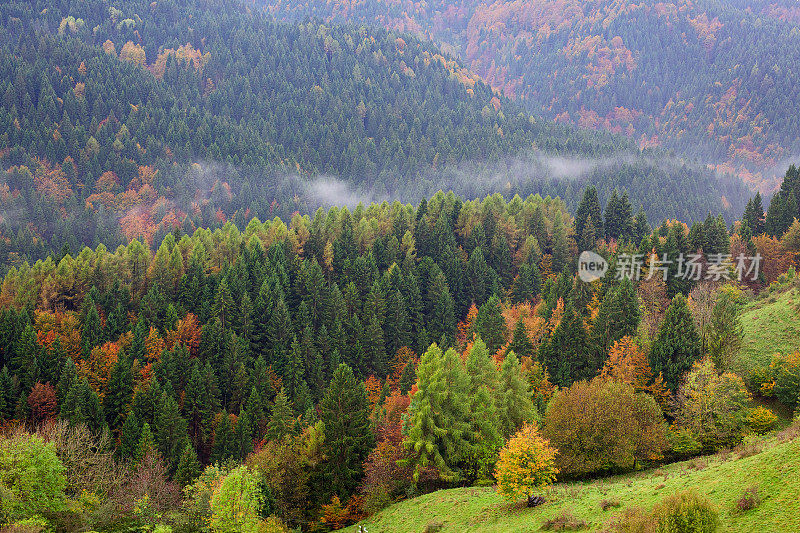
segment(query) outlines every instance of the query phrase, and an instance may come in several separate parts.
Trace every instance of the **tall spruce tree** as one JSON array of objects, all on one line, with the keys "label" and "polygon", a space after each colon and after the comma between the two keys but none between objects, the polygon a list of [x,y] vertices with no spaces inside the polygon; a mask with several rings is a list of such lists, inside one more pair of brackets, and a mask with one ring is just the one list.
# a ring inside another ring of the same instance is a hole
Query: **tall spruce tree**
[{"label": "tall spruce tree", "polygon": [[370,429],[369,412],[369,403],[364,385],[356,379],[351,368],[345,364],[340,364],[339,368],[335,371],[329,387],[320,405],[321,419],[325,428],[325,439],[322,450],[327,459],[323,467],[323,474],[328,484],[330,495],[337,495],[341,498],[349,497],[356,489],[363,475],[363,464],[374,443],[374,437]]},{"label": "tall spruce tree", "polygon": [[489,351],[493,354],[505,344],[508,332],[505,320],[502,314],[501,302],[497,296],[492,296],[486,303],[481,306],[475,319],[474,328],[476,332],[484,341]]},{"label": "tall spruce tree", "polygon": [[676,390],[684,373],[690,370],[693,363],[701,356],[701,341],[685,297],[679,294],[674,297],[665,315],[657,336],[652,345],[650,356],[650,367],[656,374],[663,373],[665,385],[672,390]]},{"label": "tall spruce tree", "polygon": [[279,440],[293,433],[295,420],[292,411],[288,398],[282,387],[276,396],[275,401],[267,428],[265,437],[269,440]]}]

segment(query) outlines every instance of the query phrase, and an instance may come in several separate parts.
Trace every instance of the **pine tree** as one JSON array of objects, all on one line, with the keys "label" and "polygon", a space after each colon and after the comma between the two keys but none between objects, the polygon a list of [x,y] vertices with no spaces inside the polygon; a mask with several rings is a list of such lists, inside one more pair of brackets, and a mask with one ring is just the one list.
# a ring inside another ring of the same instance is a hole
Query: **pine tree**
[{"label": "pine tree", "polygon": [[272,413],[267,428],[265,438],[268,440],[279,440],[293,433],[294,429],[294,419],[291,407],[287,395],[282,387],[275,399],[275,403],[272,409]]},{"label": "pine tree", "polygon": [[193,447],[187,442],[184,447],[179,459],[173,480],[176,483],[182,488],[192,483],[200,474],[202,470],[202,466]]},{"label": "pine tree", "polygon": [[152,432],[149,424],[145,422],[142,427],[136,449],[133,457],[134,463],[138,463],[149,454],[157,454],[158,452]]},{"label": "pine tree", "polygon": [[174,472],[180,453],[189,441],[186,421],[181,417],[179,408],[177,403],[171,395],[164,391],[161,395],[155,414],[153,430],[156,444],[160,453],[168,462],[170,466],[169,471]]},{"label": "pine tree", "polygon": [[211,457],[212,463],[222,463],[235,456],[235,433],[231,423],[230,418],[227,412],[222,411],[220,418],[214,433],[214,439]]},{"label": "pine tree", "polygon": [[481,336],[490,352],[494,353],[505,344],[507,335],[507,328],[502,312],[500,301],[497,296],[493,296],[480,308],[475,320],[475,331]]},{"label": "pine tree", "polygon": [[534,347],[529,337],[523,320],[518,320],[512,335],[512,340],[505,352],[514,351],[520,358],[525,357],[530,357],[534,355]]},{"label": "pine tree", "polygon": [[671,390],[675,391],[683,375],[692,368],[692,364],[701,356],[701,341],[685,297],[679,294],[674,297],[666,313],[658,334],[652,345],[650,356],[650,367],[656,375],[662,373],[664,377],[665,385]]},{"label": "pine tree", "polygon": [[322,422],[325,428],[325,440],[323,444],[323,454],[328,458],[323,468],[323,474],[329,485],[330,495],[337,495],[341,498],[349,497],[356,489],[363,474],[363,464],[375,441],[370,429],[369,404],[363,383],[358,382],[349,366],[341,364],[334,374],[329,387],[320,405]]},{"label": "pine tree", "polygon": [[124,422],[120,432],[120,441],[116,451],[117,457],[123,460],[134,458],[137,452],[139,439],[140,439],[142,429],[139,421],[134,412],[130,412]]},{"label": "pine tree", "polygon": [[116,431],[120,429],[124,422],[131,402],[133,397],[133,379],[130,361],[123,357],[117,361],[112,370],[108,381],[107,390],[103,399],[103,408],[107,423],[112,431]]},{"label": "pine tree", "polygon": [[593,239],[589,243],[589,239],[584,239],[583,236],[591,234],[596,237],[604,234],[602,219],[602,211],[596,188],[592,186],[585,189],[583,197],[576,211],[575,218],[575,234],[581,238],[579,245],[583,250],[588,250],[593,248],[595,243]]}]

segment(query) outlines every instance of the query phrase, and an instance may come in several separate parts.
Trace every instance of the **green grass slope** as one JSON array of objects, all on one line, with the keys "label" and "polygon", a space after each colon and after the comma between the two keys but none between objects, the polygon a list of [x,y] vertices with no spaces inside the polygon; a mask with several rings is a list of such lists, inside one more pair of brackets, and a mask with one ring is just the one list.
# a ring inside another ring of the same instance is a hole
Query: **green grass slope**
[{"label": "green grass slope", "polygon": [[757,300],[747,305],[743,310],[741,318],[745,334],[744,342],[734,364],[734,370],[744,376],[748,375],[751,370],[768,366],[775,354],[787,355],[800,349],[800,312],[800,294],[795,286]]},{"label": "green grass slope", "polygon": [[[763,443],[763,451],[752,455],[762,444],[752,444],[744,450],[673,464],[657,469],[597,481],[554,485],[547,493],[548,503],[533,509],[507,503],[490,487],[449,489],[429,494],[391,506],[362,523],[369,533],[422,533],[430,523],[443,523],[442,532],[516,532],[539,531],[544,521],[568,512],[578,519],[586,522],[588,531],[603,531],[615,514],[628,507],[647,509],[666,496],[681,490],[692,489],[707,496],[719,510],[723,532],[775,532],[800,531],[800,442],[796,425],[793,440],[779,441],[775,439]],[[736,511],[736,502],[746,489],[756,486],[764,501],[756,508],[746,512]],[[602,511],[602,500],[619,501],[620,507]],[[358,530],[353,525],[347,530]]]}]

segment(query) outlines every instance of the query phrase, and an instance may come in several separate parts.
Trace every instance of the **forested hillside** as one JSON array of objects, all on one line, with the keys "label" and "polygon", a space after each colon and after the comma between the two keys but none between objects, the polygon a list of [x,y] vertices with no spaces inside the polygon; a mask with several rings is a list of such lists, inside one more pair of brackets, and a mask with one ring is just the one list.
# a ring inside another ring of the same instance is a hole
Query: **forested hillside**
[{"label": "forested hillside", "polygon": [[560,121],[625,134],[641,146],[663,146],[697,156],[719,170],[735,173],[764,190],[773,190],[785,161],[800,152],[800,124],[793,109],[798,99],[798,9],[795,2],[764,0],[715,1],[711,0],[642,1],[516,0],[434,0],[426,2],[379,0],[375,2],[266,0],[267,9],[280,18],[299,19],[310,16],[329,21],[353,21],[431,37],[489,83],[523,102],[531,110]]},{"label": "forested hillside", "polygon": [[617,188],[627,188],[635,208],[643,204],[651,219],[702,220],[709,213],[724,213],[730,223],[743,209],[744,189],[655,154],[635,154],[622,138],[587,133],[526,115],[516,104],[499,95],[432,44],[378,29],[328,27],[314,23],[276,24],[263,11],[235,2],[78,2],[43,0],[35,2],[7,2],[0,6],[0,162],[3,172],[0,188],[0,263],[10,265],[102,243],[111,249],[136,237],[156,244],[176,226],[188,232],[234,220],[241,229],[252,216],[290,218],[293,212],[311,213],[319,205],[428,196],[443,188],[473,199],[493,192],[559,195],[574,209],[585,181],[595,181],[604,200]]},{"label": "forested hillside", "polygon": [[[722,216],[689,225],[673,221],[652,230],[643,211],[635,215],[627,195],[613,194],[605,206],[591,187],[584,192],[574,220],[561,200],[534,196],[507,201],[499,194],[469,203],[442,192],[414,207],[397,202],[317,211],[313,217],[296,215],[290,221],[253,219],[241,230],[229,222],[219,229],[169,233],[156,249],[136,240],[113,251],[103,246],[10,269],[0,290],[0,415],[7,426],[23,425],[30,432],[0,439],[0,456],[16,458],[0,471],[11,472],[29,456],[42,457],[30,476],[49,476],[36,489],[35,504],[15,504],[28,489],[9,475],[0,479],[10,497],[0,503],[7,521],[35,518],[55,527],[111,531],[168,524],[177,531],[239,531],[246,525],[330,529],[345,525],[406,496],[442,487],[499,480],[506,446],[553,445],[548,467],[562,479],[619,473],[737,445],[749,435],[767,432],[779,422],[774,412],[754,403],[755,396],[791,412],[798,402],[798,356],[789,354],[741,375],[731,373],[744,338],[738,312],[753,290],[799,283],[791,266],[800,250],[800,222],[795,221],[781,239],[763,234],[763,211],[757,196],[732,237]],[[581,249],[595,249],[613,265],[600,280],[587,284],[574,274]],[[702,253],[700,278],[679,272],[680,259]],[[617,278],[628,253],[657,258],[645,261],[627,277]],[[758,253],[764,269],[741,278],[739,268],[752,267]],[[714,269],[715,257],[733,261]],[[511,486],[511,499],[524,493]]]}]

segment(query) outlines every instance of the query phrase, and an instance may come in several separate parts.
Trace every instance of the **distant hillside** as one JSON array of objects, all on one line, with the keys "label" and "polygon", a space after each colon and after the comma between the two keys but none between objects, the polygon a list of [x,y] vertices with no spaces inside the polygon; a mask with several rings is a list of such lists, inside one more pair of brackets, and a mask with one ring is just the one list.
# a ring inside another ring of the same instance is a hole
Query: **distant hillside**
[{"label": "distant hillside", "polygon": [[415,202],[442,187],[474,199],[491,193],[560,195],[574,207],[587,180],[595,181],[604,199],[616,188],[628,189],[634,208],[644,205],[652,221],[675,217],[690,221],[723,211],[730,221],[740,213],[747,195],[743,188],[655,154],[639,154],[624,138],[592,133],[530,116],[431,43],[383,30],[304,23],[281,24],[246,3],[184,0],[168,2],[39,0],[2,3],[0,12],[0,263],[11,264],[43,257],[66,243],[72,251],[102,243],[111,248],[137,237],[156,243],[175,228],[215,227],[230,219],[243,227],[253,215],[265,219],[312,211],[321,204],[351,204],[391,198]]},{"label": "distant hillside", "polygon": [[[442,490],[396,504],[380,512],[362,523],[370,533],[390,533],[423,532],[429,524],[442,523],[441,533],[482,532],[502,533],[507,532],[538,531],[544,521],[569,513],[578,521],[585,521],[585,531],[606,531],[613,517],[626,508],[638,508],[647,510],[664,497],[679,491],[692,489],[707,496],[718,510],[722,524],[719,531],[732,533],[794,531],[800,530],[800,504],[795,496],[800,489],[800,440],[795,436],[794,440],[767,446],[763,452],[748,456],[760,449],[760,444],[740,453],[736,451],[725,460],[717,456],[697,459],[635,474],[590,482],[556,485],[547,494],[548,503],[534,509],[509,505],[491,487]],[[735,501],[750,487],[757,487],[762,500],[761,505],[750,511],[738,512]],[[604,511],[600,506],[602,501],[619,503]],[[353,525],[345,531],[354,531]]]},{"label": "distant hillside", "polygon": [[266,0],[269,11],[280,18],[299,19],[310,16],[329,21],[347,21],[382,26],[434,38],[493,86],[526,103],[529,109],[560,121],[625,134],[641,146],[662,146],[697,156],[717,169],[736,173],[766,191],[776,188],[776,167],[800,153],[800,124],[795,109],[800,93],[800,73],[796,66],[800,58],[799,7],[789,0],[690,1],[532,0],[432,0],[425,2],[382,0],[370,1]]}]

